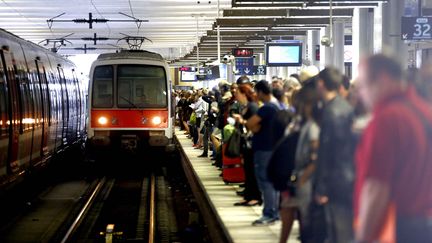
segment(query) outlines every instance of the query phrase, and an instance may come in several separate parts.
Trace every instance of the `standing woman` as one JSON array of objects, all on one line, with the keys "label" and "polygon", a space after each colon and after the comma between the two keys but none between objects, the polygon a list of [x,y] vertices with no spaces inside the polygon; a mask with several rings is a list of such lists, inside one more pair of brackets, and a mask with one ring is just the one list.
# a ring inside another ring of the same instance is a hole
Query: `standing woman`
[{"label": "standing woman", "polygon": [[192,109],[190,107],[191,102],[190,101],[192,95],[192,91],[188,91],[187,93],[186,91],[184,98],[184,102],[182,102],[182,121],[185,131],[186,131],[185,134],[186,135],[190,136],[191,132],[188,122],[191,114],[192,113]]},{"label": "standing woman", "polygon": [[236,120],[237,123],[244,132],[245,136],[242,146],[242,153],[245,175],[245,181],[244,200],[241,201],[234,204],[236,206],[253,206],[262,204],[262,198],[257,183],[254,170],[252,143],[252,135],[245,125],[247,120],[254,115],[258,111],[259,107],[257,103],[257,97],[249,80],[245,75],[237,80],[238,87],[235,93],[235,97],[240,105],[240,114],[234,114],[233,116]]}]

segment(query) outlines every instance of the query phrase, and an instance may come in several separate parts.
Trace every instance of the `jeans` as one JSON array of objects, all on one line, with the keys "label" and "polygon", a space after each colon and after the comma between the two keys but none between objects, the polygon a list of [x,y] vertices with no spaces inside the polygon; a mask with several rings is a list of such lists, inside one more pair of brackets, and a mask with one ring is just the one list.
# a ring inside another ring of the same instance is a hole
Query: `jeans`
[{"label": "jeans", "polygon": [[353,226],[352,228],[353,216],[353,212],[351,204],[347,205],[346,203],[341,203],[336,201],[332,201],[330,197],[329,203],[325,204],[324,207],[326,220],[327,238],[326,242],[333,243],[343,243],[350,242],[354,239]]},{"label": "jeans", "polygon": [[397,216],[397,229],[396,231],[397,243],[428,243],[432,242],[432,218],[422,217],[409,217]]},{"label": "jeans", "polygon": [[280,199],[278,190],[277,192],[268,178],[267,170],[270,160],[273,151],[261,151],[259,150],[254,152],[254,159],[255,173],[257,181],[258,186],[262,194],[264,206],[263,211],[263,216],[274,219],[279,217],[279,201]]}]

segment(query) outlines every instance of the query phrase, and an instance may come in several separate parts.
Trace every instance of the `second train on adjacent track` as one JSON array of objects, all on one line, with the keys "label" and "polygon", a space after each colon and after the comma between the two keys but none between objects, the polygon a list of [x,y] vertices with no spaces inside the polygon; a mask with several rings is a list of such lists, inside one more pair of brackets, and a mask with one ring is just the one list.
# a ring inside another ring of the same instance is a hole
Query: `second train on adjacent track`
[{"label": "second train on adjacent track", "polygon": [[89,90],[89,121],[87,130],[89,149],[97,149],[102,147],[109,148],[122,148],[126,150],[135,150],[139,147],[143,146],[172,148],[173,128],[173,121],[174,113],[171,107],[171,85],[169,75],[169,67],[160,54],[144,51],[123,51],[118,53],[101,54],[91,67]]}]

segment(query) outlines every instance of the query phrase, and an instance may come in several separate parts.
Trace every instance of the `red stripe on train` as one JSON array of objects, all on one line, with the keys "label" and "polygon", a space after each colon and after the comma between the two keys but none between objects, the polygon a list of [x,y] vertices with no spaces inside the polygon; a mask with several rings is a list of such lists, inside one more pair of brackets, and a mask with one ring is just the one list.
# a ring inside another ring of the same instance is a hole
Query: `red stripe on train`
[{"label": "red stripe on train", "polygon": [[[91,110],[91,127],[94,128],[168,128],[168,110]],[[104,116],[106,119],[106,124],[104,125],[99,123],[99,119]],[[154,117],[159,117],[161,122],[160,124],[154,124]]]}]

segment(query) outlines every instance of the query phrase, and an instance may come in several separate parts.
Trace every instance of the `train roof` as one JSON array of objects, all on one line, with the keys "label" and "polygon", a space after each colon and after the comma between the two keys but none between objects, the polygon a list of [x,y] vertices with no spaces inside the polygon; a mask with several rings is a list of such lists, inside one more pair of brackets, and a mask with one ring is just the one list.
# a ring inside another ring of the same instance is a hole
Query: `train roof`
[{"label": "train roof", "polygon": [[66,58],[43,47],[37,44],[30,41],[24,39],[4,29],[0,28],[0,38],[5,38],[9,39],[9,40],[20,44],[22,48],[33,48],[36,50],[42,51],[43,52],[52,58],[54,57],[55,58],[62,59],[63,62],[66,62],[74,66],[76,65],[73,62]]},{"label": "train roof", "polygon": [[97,59],[98,60],[103,60],[124,59],[144,59],[148,60],[149,59],[159,61],[164,61],[163,57],[160,54],[152,52],[146,51],[141,51],[143,50],[138,51],[126,50],[127,51],[122,51],[118,53],[110,53],[100,54]]}]

